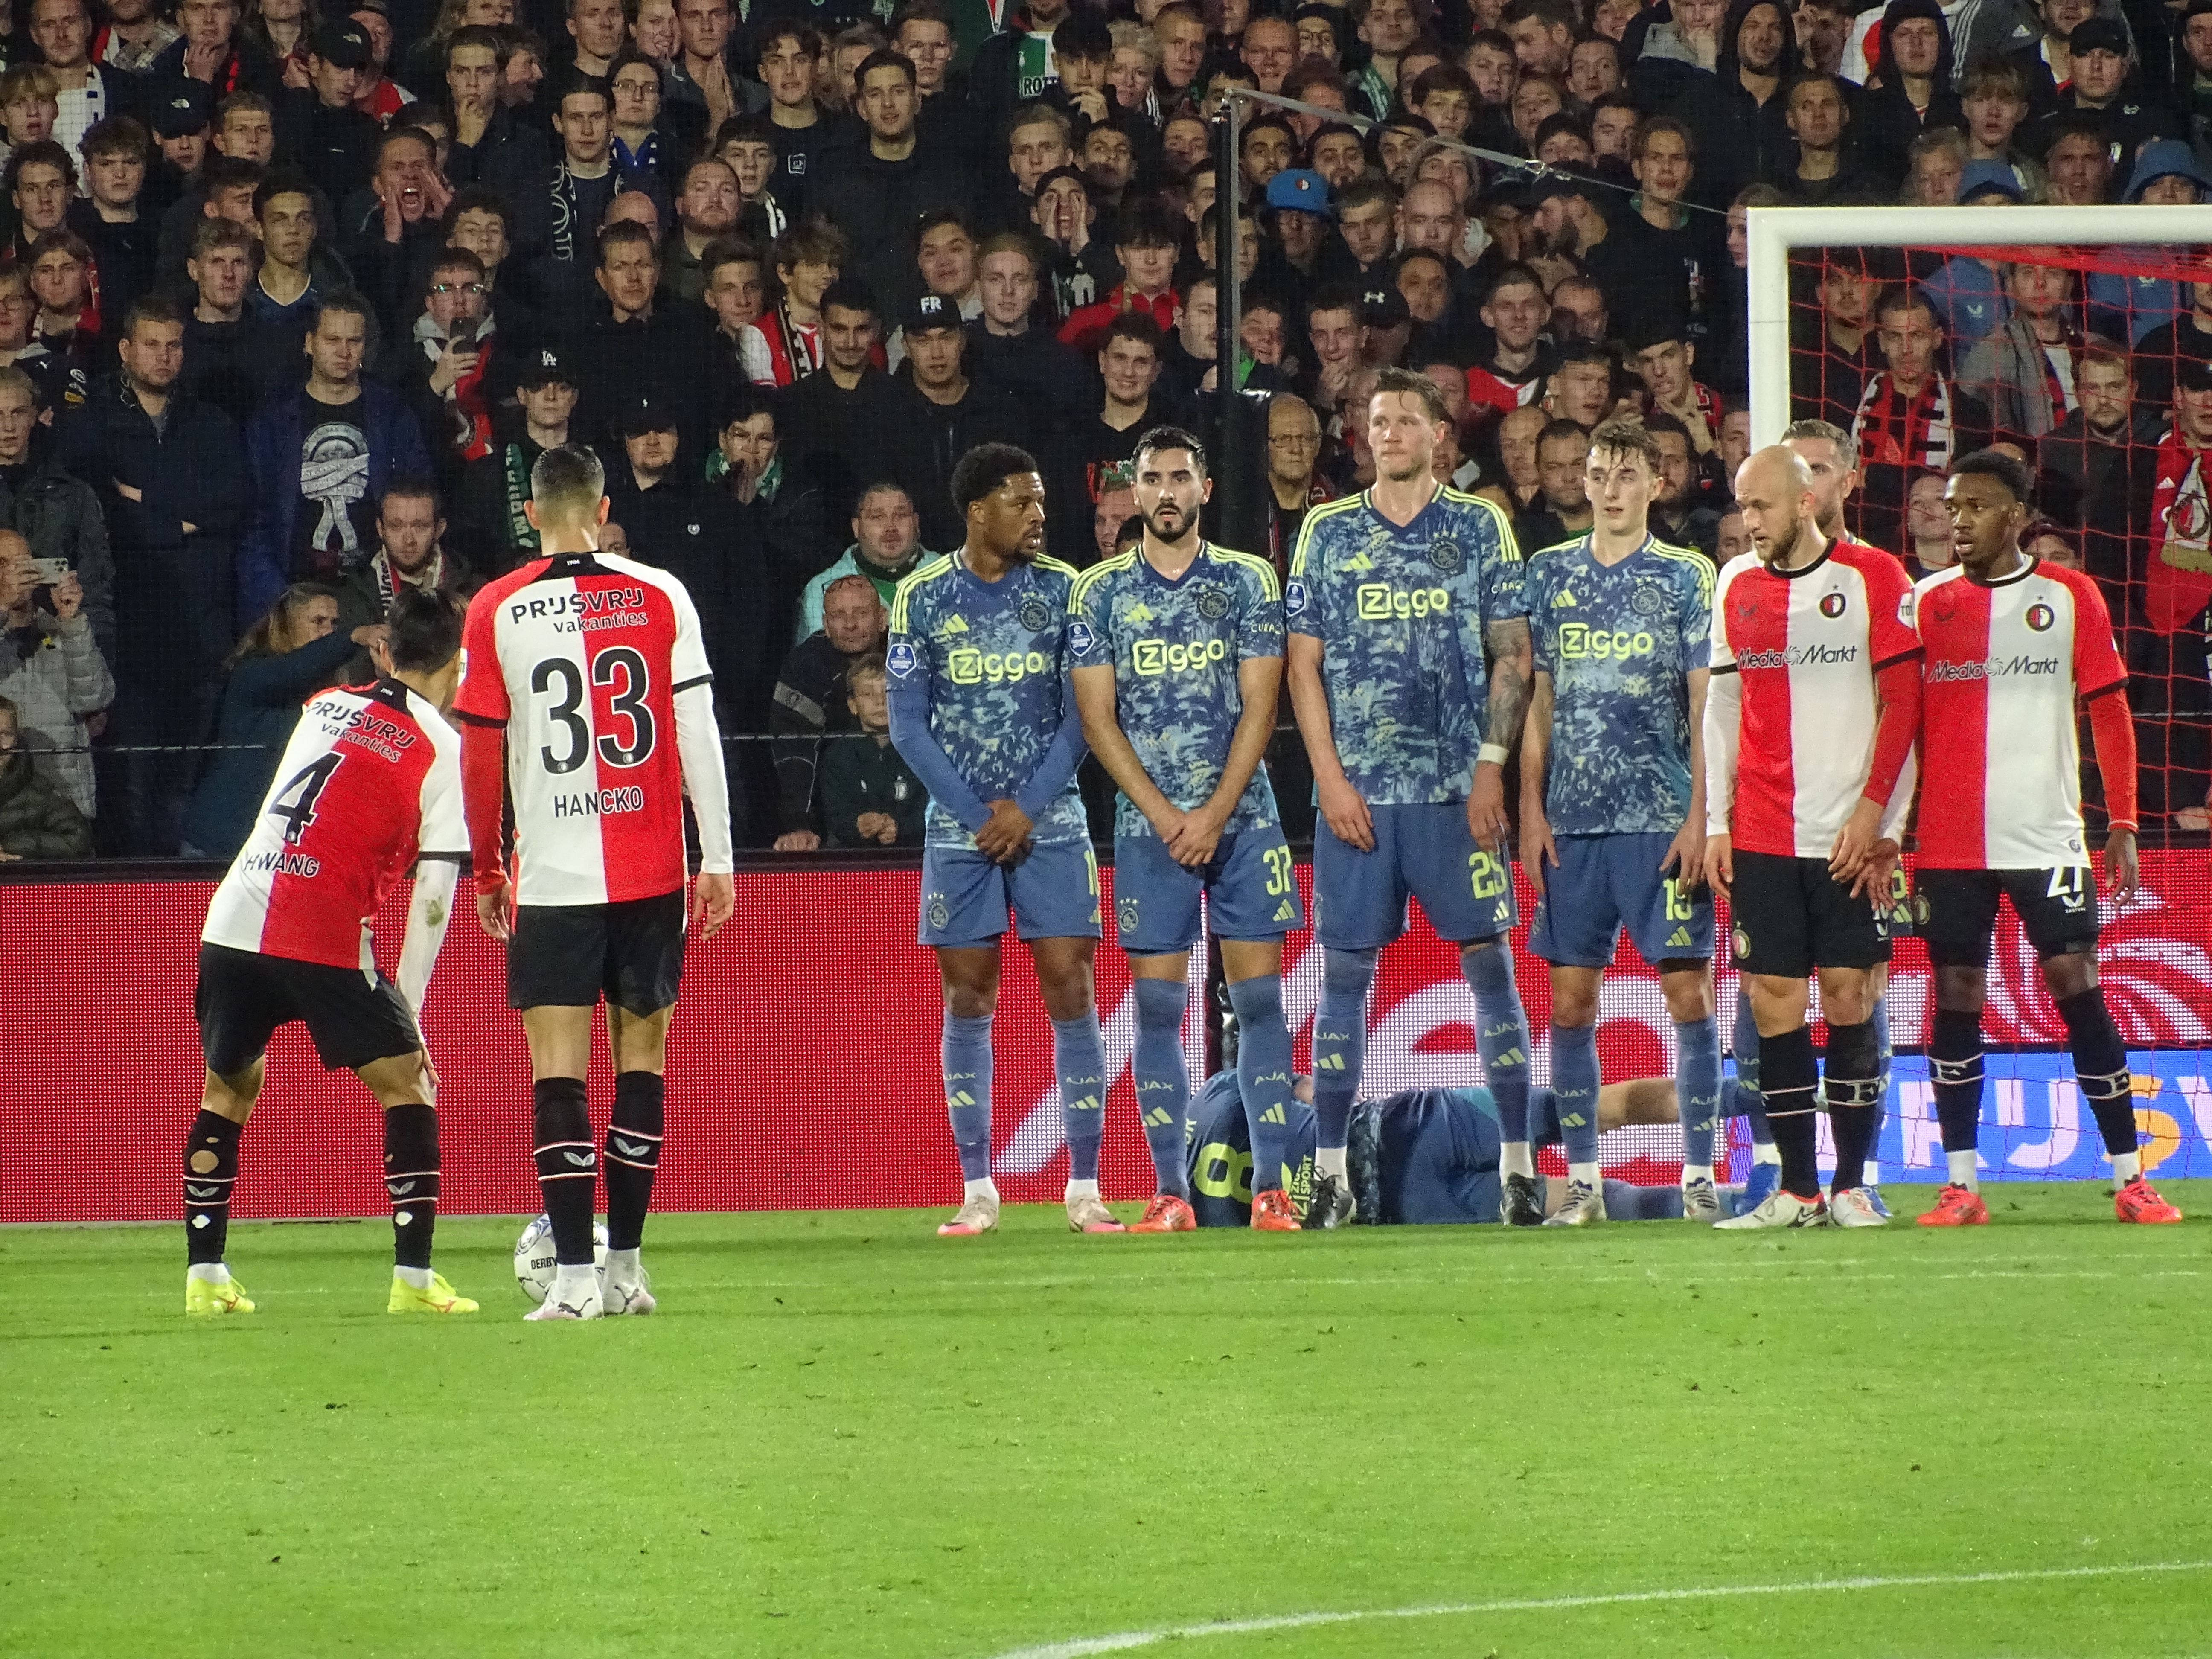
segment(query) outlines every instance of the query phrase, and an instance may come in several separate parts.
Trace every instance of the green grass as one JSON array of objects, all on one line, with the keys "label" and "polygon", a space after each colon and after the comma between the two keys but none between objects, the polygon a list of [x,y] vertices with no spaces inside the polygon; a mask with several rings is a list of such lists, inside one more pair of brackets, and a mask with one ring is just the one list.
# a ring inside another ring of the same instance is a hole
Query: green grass
[{"label": "green grass", "polygon": [[[647,1242],[664,1313],[583,1329],[525,1326],[507,1261],[518,1223],[448,1222],[440,1264],[487,1310],[470,1321],[394,1320],[381,1313],[389,1231],[381,1223],[234,1226],[231,1257],[263,1310],[235,1322],[185,1322],[176,1228],[0,1231],[9,1304],[0,1340],[0,1652],[45,1655],[894,1655],[981,1659],[1030,1644],[1217,1620],[1686,1589],[2212,1560],[2211,1226],[2119,1228],[2099,1187],[1995,1188],[1990,1229],[1727,1237],[1654,1223],[1571,1236],[1417,1228],[1301,1237],[1072,1238],[1054,1209],[1013,1209],[998,1237],[939,1242],[934,1212],[658,1218]],[[1202,1659],[1293,1655],[2177,1654],[2212,1651],[2212,1571],[1790,1592],[1354,1622],[1156,1644]],[[2175,1183],[2168,1196],[2212,1218],[2212,1192]],[[1929,1194],[1892,1188],[1905,1216]]]}]

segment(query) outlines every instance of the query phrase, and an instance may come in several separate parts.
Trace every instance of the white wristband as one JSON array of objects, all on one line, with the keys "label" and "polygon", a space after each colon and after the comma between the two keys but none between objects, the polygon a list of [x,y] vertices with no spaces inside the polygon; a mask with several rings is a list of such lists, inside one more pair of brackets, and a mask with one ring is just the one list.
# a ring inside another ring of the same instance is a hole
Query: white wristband
[{"label": "white wristband", "polygon": [[1509,750],[1505,745],[1494,742],[1486,742],[1480,748],[1478,753],[1478,763],[1489,763],[1497,765],[1502,768],[1509,756]]}]

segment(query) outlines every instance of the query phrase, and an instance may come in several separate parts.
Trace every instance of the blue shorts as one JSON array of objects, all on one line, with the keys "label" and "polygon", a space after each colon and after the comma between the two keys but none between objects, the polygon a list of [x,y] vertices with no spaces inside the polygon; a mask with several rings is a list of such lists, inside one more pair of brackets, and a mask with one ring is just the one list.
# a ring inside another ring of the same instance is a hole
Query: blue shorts
[{"label": "blue shorts", "polygon": [[1370,806],[1376,847],[1365,854],[1337,838],[1322,817],[1316,817],[1314,855],[1314,907],[1316,939],[1326,947],[1354,951],[1382,947],[1399,939],[1406,928],[1407,896],[1417,897],[1438,938],[1455,944],[1505,934],[1517,919],[1509,861],[1480,848],[1468,825],[1465,802]]},{"label": "blue shorts", "polygon": [[1032,845],[1030,854],[1015,866],[1002,866],[975,850],[934,845],[924,848],[919,942],[926,945],[967,946],[991,943],[1006,933],[1011,908],[1018,937],[1024,940],[1057,937],[1097,939],[1101,933],[1099,871],[1088,842],[1071,841]]},{"label": "blue shorts", "polygon": [[1715,915],[1710,888],[1682,889],[1674,877],[1662,874],[1659,866],[1674,837],[1667,833],[1557,836],[1558,867],[1545,869],[1545,896],[1538,906],[1528,946],[1533,954],[1556,966],[1603,968],[1612,963],[1620,932],[1625,925],[1638,954],[1652,966],[1670,959],[1710,959],[1715,951]]},{"label": "blue shorts", "polygon": [[1194,870],[1178,864],[1155,835],[1116,837],[1115,887],[1119,945],[1130,955],[1141,956],[1184,952],[1200,938],[1200,895],[1206,900],[1207,925],[1214,937],[1233,940],[1275,939],[1305,925],[1291,852],[1279,826],[1270,824],[1221,837],[1213,860]]}]

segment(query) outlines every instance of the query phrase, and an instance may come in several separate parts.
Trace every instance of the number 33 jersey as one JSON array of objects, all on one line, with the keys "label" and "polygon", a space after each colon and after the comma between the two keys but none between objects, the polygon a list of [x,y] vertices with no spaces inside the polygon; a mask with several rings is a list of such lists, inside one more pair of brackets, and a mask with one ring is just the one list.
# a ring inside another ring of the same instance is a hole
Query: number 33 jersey
[{"label": "number 33 jersey", "polygon": [[255,824],[215,894],[203,932],[204,941],[238,950],[368,972],[374,969],[370,923],[391,885],[420,858],[462,859],[469,845],[461,809],[460,738],[429,702],[394,680],[319,692],[303,708]]},{"label": "number 33 jersey", "polygon": [[673,703],[678,692],[712,680],[696,609],[682,583],[665,571],[605,553],[536,560],[487,586],[471,604],[464,634],[465,672],[453,710],[460,720],[506,726],[507,773],[514,812],[515,902],[539,906],[617,903],[678,891],[686,882],[680,759]]}]

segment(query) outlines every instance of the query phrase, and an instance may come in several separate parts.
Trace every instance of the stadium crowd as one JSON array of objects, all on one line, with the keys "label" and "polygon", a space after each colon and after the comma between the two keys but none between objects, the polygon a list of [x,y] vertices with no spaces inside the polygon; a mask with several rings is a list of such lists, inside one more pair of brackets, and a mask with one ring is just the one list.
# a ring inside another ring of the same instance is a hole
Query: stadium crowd
[{"label": "stadium crowd", "polygon": [[[303,697],[362,675],[389,599],[403,585],[470,591],[534,553],[524,504],[538,455],[580,440],[605,458],[613,509],[605,544],[679,574],[701,610],[746,842],[784,848],[916,843],[922,787],[890,746],[881,654],[896,582],[961,535],[946,479],[972,446],[1018,441],[1044,459],[1051,552],[1086,567],[1133,534],[1127,465],[1139,433],[1170,420],[1214,434],[1215,216],[1240,215],[1241,387],[1265,400],[1265,555],[1283,570],[1306,512],[1373,480],[1363,411],[1382,367],[1428,374],[1457,422],[1437,471],[1499,502],[1528,550],[1585,531],[1588,434],[1611,415],[1641,417],[1665,459],[1654,530],[1722,563],[1749,545],[1728,491],[1746,453],[1744,225],[1749,208],[1796,204],[2195,203],[2212,191],[2212,0],[1904,0],[1859,13],[1846,1],[1313,0],[1268,15],[1245,0],[568,0],[566,11],[512,1],[180,0],[33,0],[0,33],[0,857],[230,855],[246,834]],[[1865,464],[1850,527],[1923,575],[1953,559],[1939,483],[1954,459],[1994,441],[2032,465],[2042,512],[2025,544],[2103,585],[2132,672],[2146,822],[2202,830],[2212,777],[2205,609],[2212,596],[2212,289],[2185,262],[1872,248],[1808,253],[1793,278],[1794,411],[1849,430]],[[1235,83],[1292,98],[1320,112],[1249,110],[1233,179],[1217,177],[1206,118]],[[1273,750],[1286,811],[1306,793],[1295,738]],[[1550,163],[1534,183],[1452,143]]]}]

